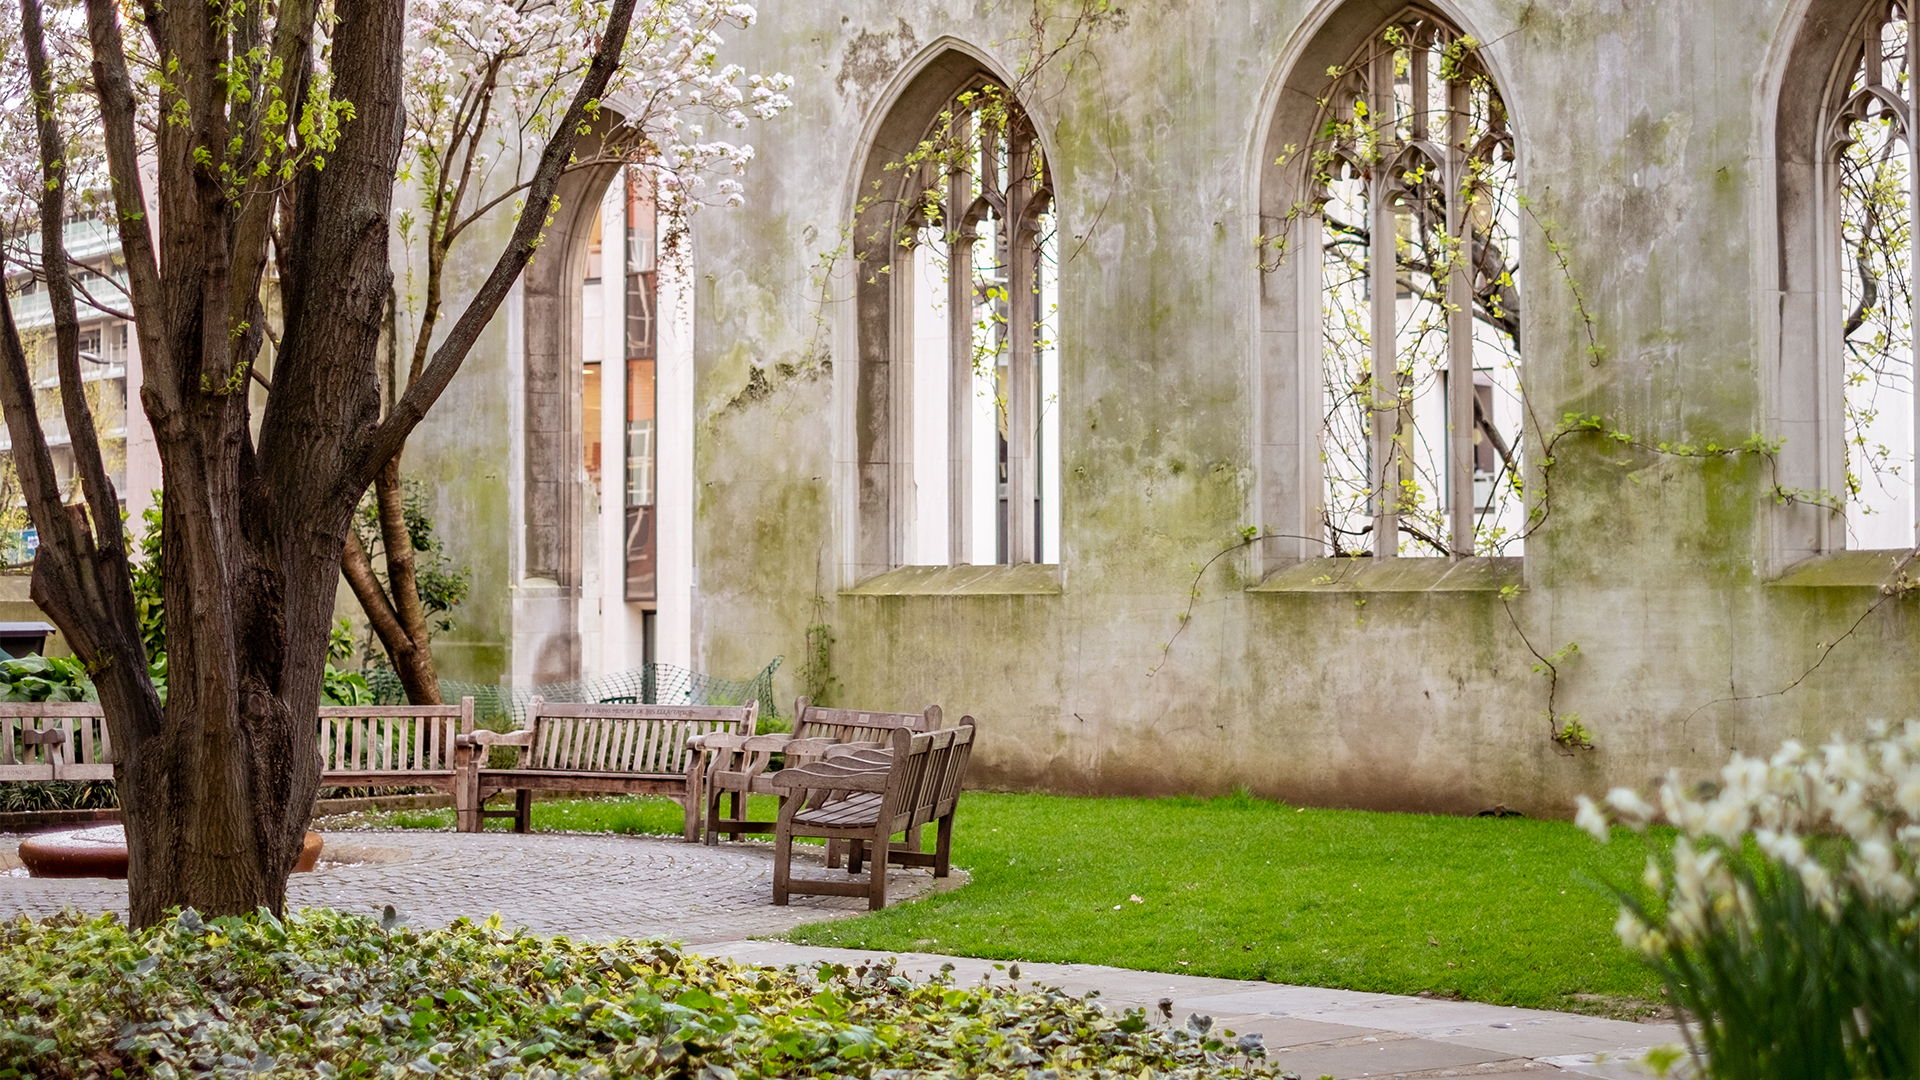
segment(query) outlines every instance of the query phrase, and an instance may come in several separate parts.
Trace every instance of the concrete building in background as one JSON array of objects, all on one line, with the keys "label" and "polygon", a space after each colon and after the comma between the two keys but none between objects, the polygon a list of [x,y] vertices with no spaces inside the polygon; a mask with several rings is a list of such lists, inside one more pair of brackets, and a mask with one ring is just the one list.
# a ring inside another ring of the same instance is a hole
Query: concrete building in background
[{"label": "concrete building in background", "polygon": [[[68,224],[64,238],[77,296],[81,369],[107,469],[135,530],[161,481],[152,431],[136,397],[141,374],[138,339],[124,315],[132,308],[124,292],[128,281],[117,235],[106,221],[84,220]],[[60,396],[51,305],[44,285],[17,271],[6,281],[6,290],[32,369],[37,409],[46,433],[56,473],[64,491],[72,485],[75,461]],[[36,541],[25,517],[23,497],[9,459],[0,475],[0,498],[15,515],[0,540],[8,564],[28,562]],[[11,451],[11,438],[0,425],[0,451]],[[38,233],[25,237],[38,259]]]}]

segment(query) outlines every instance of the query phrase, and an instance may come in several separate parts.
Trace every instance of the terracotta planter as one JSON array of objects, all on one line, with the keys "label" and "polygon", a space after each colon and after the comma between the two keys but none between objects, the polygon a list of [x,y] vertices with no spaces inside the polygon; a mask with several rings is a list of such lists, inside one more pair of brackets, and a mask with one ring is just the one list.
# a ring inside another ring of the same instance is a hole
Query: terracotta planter
[{"label": "terracotta planter", "polygon": [[[55,878],[89,877],[123,879],[127,876],[128,857],[123,826],[115,824],[83,829],[44,833],[22,840],[19,849],[20,858],[32,877]],[[296,874],[315,870],[324,842],[318,833],[308,830],[294,868]]]}]

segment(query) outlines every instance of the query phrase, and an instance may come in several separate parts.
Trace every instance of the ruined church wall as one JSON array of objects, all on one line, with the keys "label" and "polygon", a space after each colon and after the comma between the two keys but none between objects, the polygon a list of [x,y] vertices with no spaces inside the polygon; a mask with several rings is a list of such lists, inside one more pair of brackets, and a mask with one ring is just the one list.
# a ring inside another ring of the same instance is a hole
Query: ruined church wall
[{"label": "ruined church wall", "polygon": [[[1061,240],[1062,551],[1058,567],[900,572],[864,581],[846,575],[858,474],[846,429],[860,420],[847,230],[867,138],[914,66],[949,40],[1011,74],[1021,66],[1026,4],[836,2],[763,6],[760,24],[731,38],[741,64],[795,75],[793,112],[758,129],[748,206],[698,216],[696,241],[696,667],[745,672],[782,653],[781,695],[826,686],[837,704],[975,714],[983,726],[975,780],[987,786],[1097,793],[1230,792],[1333,805],[1469,812],[1500,803],[1538,815],[1567,813],[1574,794],[1680,770],[1703,776],[1729,755],[1920,714],[1913,598],[1879,602],[1889,560],[1866,552],[1780,566],[1782,519],[1764,456],[1694,458],[1635,451],[1588,437],[1556,443],[1545,520],[1518,563],[1290,563],[1238,545],[1243,527],[1261,524],[1257,416],[1281,391],[1261,368],[1261,334],[1285,331],[1261,315],[1259,174],[1287,58],[1327,17],[1383,22],[1398,4],[1140,3],[1046,71],[1027,97],[1057,177]],[[1780,0],[1596,3],[1585,0],[1460,0],[1441,9],[1480,41],[1513,113],[1523,187],[1533,206],[1523,232],[1523,331],[1531,409],[1543,429],[1576,412],[1653,443],[1734,445],[1771,429],[1774,365],[1788,365],[1768,321],[1776,211],[1767,80],[1807,5]],[[1570,752],[1548,740],[1551,704],[1591,729],[1594,748]],[[1535,669],[1571,643],[1554,680]]]}]

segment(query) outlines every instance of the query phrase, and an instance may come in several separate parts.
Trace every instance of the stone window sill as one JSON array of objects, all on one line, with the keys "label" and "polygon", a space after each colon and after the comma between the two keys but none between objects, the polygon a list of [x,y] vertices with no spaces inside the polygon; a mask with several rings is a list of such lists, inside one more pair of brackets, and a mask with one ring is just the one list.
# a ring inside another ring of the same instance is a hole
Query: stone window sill
[{"label": "stone window sill", "polygon": [[1907,549],[1845,551],[1809,558],[1795,564],[1766,584],[1771,587],[1804,588],[1880,588],[1893,582],[1899,565],[1911,554]]},{"label": "stone window sill", "polygon": [[1246,590],[1251,593],[1466,592],[1493,592],[1523,583],[1523,559],[1509,557],[1451,560],[1440,558],[1398,558],[1377,561],[1371,558],[1332,557],[1309,560],[1279,569]]},{"label": "stone window sill", "polygon": [[841,592],[842,596],[984,596],[1007,595],[1059,595],[1062,591],[1059,566],[1055,564],[1026,564],[1022,565],[908,566],[879,574]]}]

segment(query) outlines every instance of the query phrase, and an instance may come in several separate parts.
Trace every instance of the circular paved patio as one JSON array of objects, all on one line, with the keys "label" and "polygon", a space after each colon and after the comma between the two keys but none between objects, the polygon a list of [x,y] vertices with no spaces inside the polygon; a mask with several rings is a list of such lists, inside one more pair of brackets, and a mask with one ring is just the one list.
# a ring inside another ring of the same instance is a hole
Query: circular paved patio
[{"label": "circular paved patio", "polygon": [[[865,913],[866,900],[852,897],[795,896],[786,908],[772,905],[772,846],[762,842],[732,843],[710,848],[667,838],[638,836],[395,831],[327,833],[321,870],[291,877],[289,906],[319,906],[373,913],[390,903],[418,926],[441,926],[462,915],[479,918],[498,912],[509,926],[524,926],[535,932],[595,939],[656,936],[697,944],[781,934],[801,924]],[[38,879],[26,877],[17,855],[19,836],[0,837],[0,919],[22,912],[38,918],[66,909],[126,912],[125,882],[99,879]],[[889,904],[923,895],[935,885],[927,870],[893,868],[889,875]],[[795,855],[796,876],[845,876],[845,870],[825,870],[819,848],[800,848]]]}]

